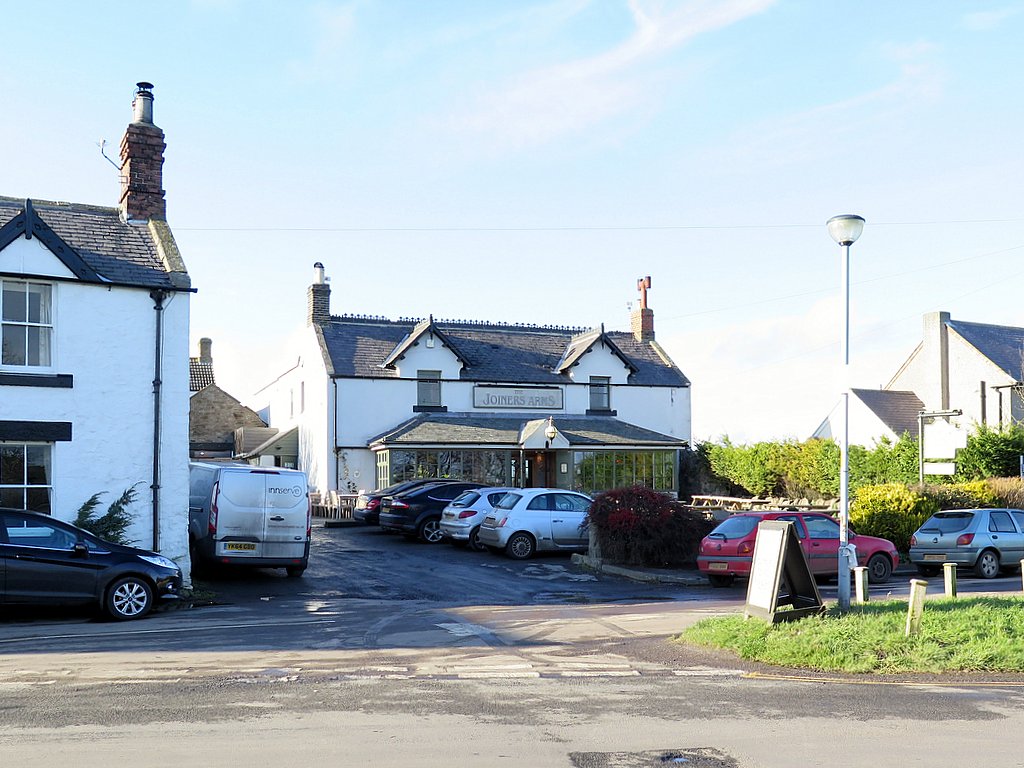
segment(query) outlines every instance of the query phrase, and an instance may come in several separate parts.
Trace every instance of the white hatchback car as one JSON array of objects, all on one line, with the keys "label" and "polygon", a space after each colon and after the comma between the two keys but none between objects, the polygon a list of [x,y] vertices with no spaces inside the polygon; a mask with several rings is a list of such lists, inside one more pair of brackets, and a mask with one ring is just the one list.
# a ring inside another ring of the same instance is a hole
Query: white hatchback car
[{"label": "white hatchback car", "polygon": [[478,541],[479,528],[487,514],[491,512],[495,504],[508,492],[518,490],[514,488],[499,487],[467,490],[444,508],[440,523],[441,535],[454,544],[468,544],[474,551],[482,551],[486,547]]},{"label": "white hatchback car", "polygon": [[481,525],[478,538],[481,544],[496,552],[503,550],[510,557],[517,559],[529,559],[536,551],[567,550],[587,550],[589,535],[585,519],[593,499],[583,494],[552,487],[510,490],[495,506],[493,512],[487,515]]}]

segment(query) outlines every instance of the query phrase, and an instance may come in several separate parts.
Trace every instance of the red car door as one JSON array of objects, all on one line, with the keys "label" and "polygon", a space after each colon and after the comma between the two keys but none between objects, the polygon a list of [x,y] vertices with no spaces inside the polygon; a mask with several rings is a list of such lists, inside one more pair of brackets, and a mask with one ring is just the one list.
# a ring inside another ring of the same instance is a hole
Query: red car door
[{"label": "red car door", "polygon": [[829,516],[820,514],[803,515],[803,521],[806,527],[807,537],[804,541],[804,548],[807,555],[812,574],[835,575],[838,571],[839,531],[839,523]]}]

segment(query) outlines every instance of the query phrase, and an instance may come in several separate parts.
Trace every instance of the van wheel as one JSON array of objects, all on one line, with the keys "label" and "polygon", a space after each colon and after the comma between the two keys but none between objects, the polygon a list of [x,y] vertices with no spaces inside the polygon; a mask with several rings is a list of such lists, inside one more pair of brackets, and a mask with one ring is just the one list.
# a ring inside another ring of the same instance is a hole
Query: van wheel
[{"label": "van wheel", "polygon": [[128,576],[115,581],[109,588],[106,595],[105,604],[106,611],[110,617],[116,620],[128,620],[141,618],[149,612],[153,603],[153,590],[143,578],[134,576]]},{"label": "van wheel", "polygon": [[298,578],[302,576],[306,570],[306,566],[287,566],[286,569],[286,573],[288,577],[293,578]]},{"label": "van wheel", "polygon": [[418,532],[418,536],[420,540],[426,543],[433,544],[440,543],[443,539],[443,535],[440,526],[440,519],[432,518],[424,521],[420,526]]}]

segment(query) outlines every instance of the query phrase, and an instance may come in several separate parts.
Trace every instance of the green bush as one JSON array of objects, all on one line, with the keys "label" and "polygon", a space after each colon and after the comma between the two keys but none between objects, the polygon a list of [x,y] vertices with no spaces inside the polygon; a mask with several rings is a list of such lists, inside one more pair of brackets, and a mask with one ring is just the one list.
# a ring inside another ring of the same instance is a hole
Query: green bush
[{"label": "green bush", "polygon": [[857,490],[850,505],[850,525],[857,533],[884,538],[893,542],[900,551],[908,551],[910,538],[929,516],[941,508],[934,498],[916,489],[912,489],[903,484],[892,483],[876,486],[864,486]]},{"label": "green bush", "polygon": [[639,485],[606,491],[596,495],[588,515],[589,523],[595,530],[603,559],[623,564],[656,567],[691,567],[695,564],[700,541],[715,526],[700,515],[688,509],[666,494]]},{"label": "green bush", "polygon": [[134,515],[126,509],[137,499],[136,485],[127,489],[111,504],[103,515],[97,516],[100,496],[105,492],[95,493],[86,501],[80,507],[74,524],[105,540],[120,544],[129,545],[135,543],[127,538],[126,532],[133,522]]},{"label": "green bush", "polygon": [[986,480],[976,480],[967,482],[925,486],[923,492],[937,503],[939,509],[950,509],[991,508],[999,505],[999,499]]},{"label": "green bush", "polygon": [[976,431],[968,436],[967,445],[957,453],[957,466],[956,479],[961,480],[972,480],[993,477],[1008,477],[1020,473],[1019,457],[1024,454],[1024,426],[1016,425],[996,430],[981,424]]},{"label": "green bush", "polygon": [[1018,477],[1007,477],[1003,478],[989,478],[985,482],[997,501],[997,506],[1019,509],[1024,509],[1024,480]]}]

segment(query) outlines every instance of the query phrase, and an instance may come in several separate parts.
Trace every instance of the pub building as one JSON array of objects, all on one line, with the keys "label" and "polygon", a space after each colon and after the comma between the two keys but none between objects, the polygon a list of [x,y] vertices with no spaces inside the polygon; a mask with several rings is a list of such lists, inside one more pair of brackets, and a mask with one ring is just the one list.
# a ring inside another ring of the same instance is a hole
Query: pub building
[{"label": "pub building", "polygon": [[448,477],[514,487],[558,487],[590,493],[639,483],[674,494],[679,488],[679,452],[690,442],[690,383],[654,338],[653,312],[647,305],[650,277],[638,280],[639,306],[631,315],[631,332],[499,323],[330,314],[330,286],[319,261],[309,290],[306,326],[294,363],[262,392],[268,428],[245,428],[236,432],[236,454],[255,463],[296,467],[308,473],[311,490],[344,494],[384,487],[414,477]]}]

